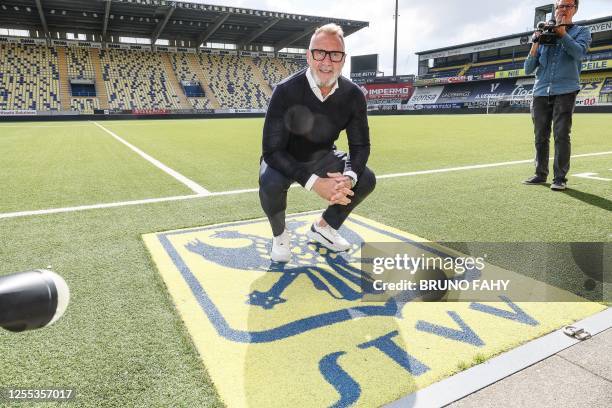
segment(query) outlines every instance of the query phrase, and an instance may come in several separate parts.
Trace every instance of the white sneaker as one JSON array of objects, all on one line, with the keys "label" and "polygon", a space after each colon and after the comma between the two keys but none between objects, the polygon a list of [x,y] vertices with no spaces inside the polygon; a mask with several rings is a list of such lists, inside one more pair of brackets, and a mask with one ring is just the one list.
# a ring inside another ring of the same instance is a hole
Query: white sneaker
[{"label": "white sneaker", "polygon": [[271,259],[275,262],[281,262],[286,263],[291,260],[291,237],[289,231],[285,230],[282,234],[278,236],[273,238],[271,254],[270,253]]},{"label": "white sneaker", "polygon": [[311,226],[311,227],[307,234],[310,239],[319,243],[329,249],[336,252],[340,252],[348,250],[351,246],[351,244],[339,234],[337,230],[328,225],[324,227],[319,225],[318,221],[315,221]]}]

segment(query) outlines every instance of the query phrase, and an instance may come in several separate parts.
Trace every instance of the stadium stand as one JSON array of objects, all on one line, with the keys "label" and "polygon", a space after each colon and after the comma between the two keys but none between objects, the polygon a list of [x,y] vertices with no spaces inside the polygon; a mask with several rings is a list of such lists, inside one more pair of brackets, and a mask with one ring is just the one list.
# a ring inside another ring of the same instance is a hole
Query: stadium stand
[{"label": "stadium stand", "polygon": [[88,114],[94,113],[94,109],[100,109],[98,98],[79,97],[72,97],[71,100],[71,109],[79,111]]},{"label": "stadium stand", "polygon": [[499,71],[503,71],[523,68],[525,58],[519,58],[521,59],[509,60],[501,60],[492,62],[476,63],[472,64],[469,68],[464,74],[467,75],[479,75],[487,73]]},{"label": "stadium stand", "polygon": [[57,55],[57,63],[59,78],[59,89],[60,105],[62,110],[66,110],[67,108],[71,106],[71,94],[68,70],[68,64],[65,47],[56,47]]},{"label": "stadium stand", "polygon": [[180,81],[198,81],[199,79],[197,75],[194,71],[192,66],[191,66],[189,58],[188,59],[189,54],[183,53],[174,53],[170,55],[171,61],[174,71]]},{"label": "stadium stand", "polygon": [[[197,69],[194,68],[189,54],[185,53],[171,53],[169,56],[172,67],[176,76],[179,81],[199,82],[201,87],[203,81],[197,73]],[[208,97],[206,97],[206,93],[204,90],[204,96],[200,97],[188,97],[189,102],[192,107],[196,109],[212,109],[213,105]]]},{"label": "stadium stand", "polygon": [[288,76],[301,70],[305,68],[307,64],[305,59],[277,59],[278,64],[280,64],[286,71]]},{"label": "stadium stand", "polygon": [[90,53],[88,49],[76,48],[67,46],[66,51],[68,66],[68,74],[70,79],[95,79],[95,70],[92,62]]},{"label": "stadium stand", "polygon": [[59,77],[57,51],[53,48],[31,45],[26,46],[13,44],[0,44],[0,110],[60,110],[59,85]]},{"label": "stadium stand", "polygon": [[295,60],[264,57],[254,57],[253,62],[259,71],[260,70],[264,79],[271,88],[272,88],[279,82],[285,78],[302,69],[306,66],[305,60]]},{"label": "stadium stand", "polygon": [[284,66],[278,63],[278,60],[274,58],[264,57],[256,57],[252,60],[255,65],[261,72],[264,78],[268,85],[272,88],[279,82],[288,75],[287,71]]},{"label": "stadium stand", "polygon": [[262,109],[266,107],[269,100],[269,88],[267,94],[264,90],[267,84],[262,84],[256,80],[254,72],[255,66],[243,57],[232,55],[214,55],[201,53],[196,56],[204,71],[207,71],[209,75],[209,86],[223,108],[248,109],[253,108],[258,109]]},{"label": "stadium stand", "polygon": [[158,53],[110,49],[100,51],[103,75],[110,107],[116,109],[180,109],[179,99],[169,80],[164,68],[164,62]]},{"label": "stadium stand", "polygon": [[592,47],[589,54],[587,55],[586,60],[605,60],[612,59],[612,46],[605,46],[601,47]]},{"label": "stadium stand", "polygon": [[98,101],[100,109],[106,110],[110,108],[107,91],[106,90],[105,82],[103,78],[102,70],[100,60],[100,50],[93,48],[89,50],[90,56],[95,73],[95,84],[96,94]]},{"label": "stadium stand", "polygon": [[[61,0],[61,6],[82,16],[72,29],[70,15],[43,8],[42,12],[52,14],[49,32],[41,33],[39,24],[23,17],[15,7],[2,18],[5,25],[17,21],[28,35],[19,38],[5,33],[0,38],[0,110],[35,110],[39,113],[58,111],[76,111],[88,113],[101,109],[128,114],[133,109],[170,112],[195,113],[193,109],[231,113],[235,109],[261,110],[266,108],[273,88],[278,82],[305,67],[305,59],[293,53],[296,48],[302,51],[308,47],[309,35],[300,35],[313,27],[314,20],[286,16],[268,27],[269,17],[256,14],[247,15],[239,8],[229,10],[223,24],[213,29],[207,25],[219,13],[202,4],[172,3],[169,19],[152,22],[145,16],[168,14],[167,5],[154,1],[114,0],[120,9],[124,6],[143,18],[117,19],[109,26],[110,16],[105,16],[107,33],[98,32],[105,7],[97,2],[91,6],[95,13],[81,13],[82,3],[71,0]],[[430,87],[400,100],[377,102],[399,110],[411,96],[424,100],[417,105],[463,106],[518,99],[523,103],[529,94],[533,76],[527,76],[522,69],[529,47],[530,31],[418,53],[419,75],[414,82],[416,87]],[[610,65],[612,61],[611,28],[612,15],[579,23],[592,27],[593,41],[583,67],[583,88],[578,99],[585,106],[592,104],[610,104]],[[366,22],[340,20],[347,35],[366,27]],[[180,24],[191,18],[188,31]],[[162,39],[167,45],[148,45]],[[317,18],[316,23],[330,22],[327,18]],[[279,54],[275,58],[271,52],[272,47]],[[236,31],[238,25],[246,32]],[[83,32],[75,36],[78,27]]]},{"label": "stadium stand", "polygon": [[200,64],[198,56],[194,54],[186,54],[186,56],[193,72],[194,72],[206,96],[207,102],[205,105],[202,100],[197,98],[191,101],[196,109],[200,109],[200,106],[209,106],[213,109],[220,109],[221,105],[209,85],[210,77]]},{"label": "stadium stand", "polygon": [[[61,92],[62,106],[63,110],[67,103],[63,101],[70,100],[70,109],[84,113],[92,114],[94,109],[100,109],[100,104],[96,96],[95,85],[80,84],[71,84],[70,80],[95,80],[96,74],[90,51],[89,49],[72,47],[59,47],[58,53],[60,64]],[[65,58],[67,66],[65,73],[61,66],[64,58]],[[63,78],[64,74],[68,78]]]},{"label": "stadium stand", "polygon": [[[415,90],[407,104],[403,103],[398,109],[415,110],[427,110],[431,113],[456,111],[461,112],[475,108],[489,112],[526,111],[533,97],[534,74],[527,75],[524,70],[524,63],[531,46],[530,41],[531,31],[516,34],[420,52],[417,53],[419,60],[419,75],[415,82]],[[612,46],[612,31],[609,27],[612,16],[577,23],[591,28],[593,41],[589,50],[583,61],[581,80],[581,89],[577,98],[577,104],[582,108],[598,107],[592,111],[609,111],[611,98],[608,84],[611,80]]]},{"label": "stadium stand", "polygon": [[170,82],[171,87],[174,91],[180,105],[180,109],[191,109],[192,107],[191,103],[188,100],[174,70],[173,65],[167,53],[159,53],[159,55],[164,64],[166,70],[166,74]]},{"label": "stadium stand", "polygon": [[460,72],[466,68],[466,65],[460,65],[462,66],[445,67],[435,68],[431,69],[429,73],[422,76],[422,77],[427,78],[432,78],[453,77],[459,75]]},{"label": "stadium stand", "polygon": [[261,70],[257,68],[254,62],[252,57],[239,57],[252,68],[253,78],[260,88],[265,95],[266,99],[266,103],[264,107],[266,107],[272,93],[272,88],[269,83],[265,78]]},{"label": "stadium stand", "polygon": [[275,13],[238,7],[222,8],[222,23],[219,17],[220,7],[197,3],[156,0],[120,0],[89,2],[84,10],[83,2],[72,0],[48,0],[34,9],[28,0],[18,0],[9,7],[4,6],[0,18],[0,109],[3,117],[33,115],[35,110],[37,116],[72,116],[76,113],[115,114],[188,114],[217,113],[226,114],[255,112],[266,108],[276,83],[306,66],[303,52],[308,48],[310,34],[315,27],[334,22],[342,26],[347,36],[369,26],[368,22],[329,17],[306,16],[290,13]]}]

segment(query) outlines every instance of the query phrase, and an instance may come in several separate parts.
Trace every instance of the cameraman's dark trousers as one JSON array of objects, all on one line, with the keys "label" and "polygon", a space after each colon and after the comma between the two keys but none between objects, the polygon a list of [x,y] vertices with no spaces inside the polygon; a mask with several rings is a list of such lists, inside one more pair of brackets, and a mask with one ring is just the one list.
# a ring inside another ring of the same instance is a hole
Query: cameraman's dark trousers
[{"label": "cameraman's dark trousers", "polygon": [[570,167],[571,144],[570,137],[572,122],[572,117],[576,101],[577,91],[568,94],[545,96],[535,96],[532,103],[531,112],[534,125],[536,156],[535,160],[536,170],[536,175],[545,179],[548,177],[549,145],[551,126],[554,133],[555,151],[553,169],[553,182],[568,182],[566,177]]},{"label": "cameraman's dark trousers", "polygon": [[[287,193],[290,186],[294,181],[275,169],[269,166],[262,159],[260,167],[259,184],[259,195],[262,207],[270,222],[274,236],[281,235],[285,228],[285,212],[287,205]],[[332,228],[337,229],[342,225],[353,209],[367,197],[375,189],[376,178],[373,172],[366,167],[353,189],[354,196],[349,196],[351,203],[345,206],[340,204],[330,205],[323,214],[323,218]],[[330,152],[319,160],[305,163],[311,172],[320,177],[327,177],[327,173],[343,173],[346,163],[343,157]]]}]

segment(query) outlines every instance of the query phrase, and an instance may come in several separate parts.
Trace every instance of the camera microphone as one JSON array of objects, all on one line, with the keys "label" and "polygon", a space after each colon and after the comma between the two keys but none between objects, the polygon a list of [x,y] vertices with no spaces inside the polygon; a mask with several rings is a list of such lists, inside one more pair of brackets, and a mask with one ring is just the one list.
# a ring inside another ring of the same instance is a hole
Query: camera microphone
[{"label": "camera microphone", "polygon": [[69,289],[64,279],[55,273],[48,270],[41,269],[0,276],[0,327],[10,331],[17,332],[36,329],[51,325],[63,315],[68,305],[70,296]]}]

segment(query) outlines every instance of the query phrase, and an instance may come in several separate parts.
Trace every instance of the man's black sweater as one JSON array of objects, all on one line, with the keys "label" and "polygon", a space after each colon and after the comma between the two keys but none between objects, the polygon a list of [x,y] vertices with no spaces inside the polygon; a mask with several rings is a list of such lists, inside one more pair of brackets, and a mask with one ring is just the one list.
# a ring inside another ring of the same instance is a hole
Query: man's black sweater
[{"label": "man's black sweater", "polygon": [[331,151],[342,130],[346,129],[351,163],[351,170],[356,173],[358,178],[364,170],[370,153],[369,129],[367,119],[367,107],[365,97],[359,87],[343,77],[338,78],[338,89],[322,103],[314,94],[306,76],[306,70],[302,70],[279,83],[274,89],[267,112],[263,132],[263,158],[268,165],[304,186],[312,175],[304,163],[318,160]]}]

